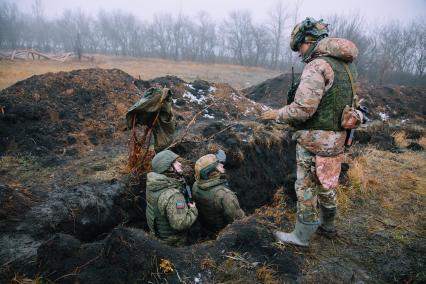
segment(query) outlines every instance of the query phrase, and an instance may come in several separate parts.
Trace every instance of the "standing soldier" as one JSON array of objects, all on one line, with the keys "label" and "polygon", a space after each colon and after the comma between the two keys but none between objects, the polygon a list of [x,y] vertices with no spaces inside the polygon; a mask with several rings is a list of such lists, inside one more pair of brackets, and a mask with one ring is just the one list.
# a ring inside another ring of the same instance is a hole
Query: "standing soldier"
[{"label": "standing soldier", "polygon": [[182,166],[180,162],[176,160],[179,156],[168,149],[157,154],[152,161],[152,166],[153,172],[148,173],[147,177],[146,194],[147,207],[146,208],[146,215],[149,228],[154,235],[169,245],[174,246],[182,246],[186,244],[188,230],[197,219],[198,213],[195,203],[186,203],[185,198],[181,191],[185,182],[181,176],[182,172]]},{"label": "standing soldier", "polygon": [[[270,110],[263,113],[262,118],[268,120],[275,120],[282,123],[288,123],[297,130],[292,138],[296,140],[297,179],[295,185],[297,197],[297,218],[294,231],[290,233],[276,232],[276,236],[279,241],[308,247],[310,238],[320,225],[318,233],[330,237],[337,236],[334,222],[336,214],[336,189],[339,177],[346,136],[346,131],[341,125],[341,115],[346,106],[354,106],[357,100],[354,86],[357,75],[356,68],[352,62],[358,55],[357,47],[349,40],[338,38],[327,38],[328,34],[327,24],[307,17],[303,22],[296,25],[291,34],[290,48],[294,51],[298,51],[306,65],[301,76],[299,85],[295,95],[294,102],[278,110]],[[317,206],[319,200],[319,211]]]},{"label": "standing soldier", "polygon": [[220,150],[217,155],[209,154],[202,157],[195,162],[195,176],[196,180],[193,186],[192,193],[195,200],[197,202],[200,214],[200,219],[203,225],[205,225],[207,229],[213,232],[216,232],[223,228],[228,224],[237,219],[243,218],[245,215],[244,211],[240,208],[238,200],[234,192],[229,189],[227,185],[227,180],[221,177],[225,172],[222,162],[224,161],[226,157],[224,152]]}]

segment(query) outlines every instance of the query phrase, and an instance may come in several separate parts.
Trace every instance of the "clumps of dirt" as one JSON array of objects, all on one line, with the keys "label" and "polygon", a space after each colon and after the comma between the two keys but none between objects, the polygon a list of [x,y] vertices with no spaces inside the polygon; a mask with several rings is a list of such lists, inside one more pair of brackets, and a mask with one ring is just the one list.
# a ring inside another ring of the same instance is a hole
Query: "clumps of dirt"
[{"label": "clumps of dirt", "polygon": [[[184,281],[195,283],[203,282],[248,281],[256,279],[255,268],[266,262],[280,272],[279,279],[283,281],[294,280],[299,269],[300,258],[291,252],[278,249],[274,244],[271,228],[251,217],[235,222],[224,229],[215,242],[209,242],[182,248],[171,248],[159,242],[142,230],[120,227],[114,229],[110,235],[102,241],[89,244],[83,244],[71,236],[62,234],[55,235],[41,246],[38,251],[38,264],[46,278],[66,283],[113,283],[120,282],[133,283],[138,281],[147,282],[166,281],[170,283],[178,283]],[[166,269],[165,265],[160,265],[166,261],[171,269]]]},{"label": "clumps of dirt", "polygon": [[33,76],[14,85],[0,92],[0,104],[3,108],[4,114],[0,116],[0,152],[27,152],[37,155],[43,155],[51,153],[73,155],[96,145],[106,143],[112,139],[124,122],[124,117],[128,109],[139,97],[139,90],[134,86],[132,77],[121,70],[115,69],[108,70],[98,69],[85,69],[68,72],[51,73]]},{"label": "clumps of dirt", "polygon": [[[290,74],[282,74],[274,78],[269,79],[257,85],[247,88],[242,91],[247,97],[255,101],[266,105],[272,108],[281,108],[287,104],[287,92],[291,85],[292,75]],[[300,74],[294,74],[295,78],[299,78]]]},{"label": "clumps of dirt", "polygon": [[237,119],[244,119],[253,118],[259,116],[262,111],[265,107],[247,98],[242,94],[227,84],[215,84],[202,80],[198,80],[188,83],[176,77],[170,76],[158,78],[148,81],[149,86],[166,86],[172,89],[174,94],[173,98],[175,113],[179,122],[181,122],[180,126],[191,121],[195,115],[197,120],[220,120],[225,121]]},{"label": "clumps of dirt", "polygon": [[35,200],[30,191],[26,189],[19,186],[12,187],[5,184],[0,184],[0,219],[7,220],[13,219],[18,217],[29,209],[34,204]]},{"label": "clumps of dirt", "polygon": [[419,123],[424,123],[426,116],[426,111],[424,107],[426,104],[426,88],[422,87],[402,86],[387,86],[373,85],[366,81],[361,81],[358,90],[360,98],[364,98],[366,103],[365,104],[371,111],[371,118],[375,119],[386,120],[390,118],[395,119]]},{"label": "clumps of dirt", "polygon": [[[368,107],[371,113],[368,117],[372,119],[385,120],[391,119],[406,120],[419,123],[424,123],[426,116],[424,105],[426,105],[426,90],[424,87],[400,86],[384,86],[373,84],[365,80],[360,80],[358,84],[357,92],[360,98],[366,99],[364,105]],[[259,84],[243,90],[243,93],[249,98],[255,101],[266,105],[273,108],[280,108],[286,105],[287,97],[287,92],[291,84],[291,74],[284,74],[267,80]]]}]

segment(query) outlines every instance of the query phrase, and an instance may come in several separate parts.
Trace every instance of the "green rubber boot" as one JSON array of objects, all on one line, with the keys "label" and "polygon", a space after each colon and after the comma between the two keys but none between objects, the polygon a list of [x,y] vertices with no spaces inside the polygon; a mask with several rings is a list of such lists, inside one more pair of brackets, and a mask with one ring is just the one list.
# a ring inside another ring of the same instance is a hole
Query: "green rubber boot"
[{"label": "green rubber boot", "polygon": [[294,230],[290,233],[286,233],[278,231],[274,233],[275,236],[277,240],[282,242],[284,243],[288,243],[300,246],[305,246],[305,247],[309,246],[309,242],[310,238],[315,232],[317,229],[319,224],[317,223],[304,223],[297,218]]}]

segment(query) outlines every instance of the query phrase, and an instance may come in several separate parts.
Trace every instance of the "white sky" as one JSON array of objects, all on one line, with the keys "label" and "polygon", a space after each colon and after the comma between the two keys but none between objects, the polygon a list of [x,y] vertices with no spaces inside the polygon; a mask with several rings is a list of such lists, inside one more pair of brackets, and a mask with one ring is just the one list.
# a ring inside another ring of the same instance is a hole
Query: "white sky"
[{"label": "white sky", "polygon": [[[56,17],[61,15],[63,10],[80,8],[87,13],[94,14],[101,9],[108,11],[119,9],[126,11],[131,12],[143,20],[151,20],[152,15],[160,13],[169,13],[176,14],[180,11],[188,15],[196,15],[198,11],[204,10],[216,19],[220,20],[224,18],[233,10],[246,10],[250,11],[257,22],[261,22],[267,19],[268,12],[278,0],[42,0],[44,8],[45,14],[50,17]],[[350,14],[357,13],[370,23],[385,22],[392,20],[399,20],[405,22],[421,16],[426,17],[426,0],[282,0],[283,4],[287,6],[293,11],[296,2],[300,1],[302,3],[300,7],[299,20],[303,19],[307,16],[318,18],[325,15],[336,14]],[[21,11],[30,12],[34,0],[0,0],[0,3],[7,2],[12,2],[17,4]]]}]

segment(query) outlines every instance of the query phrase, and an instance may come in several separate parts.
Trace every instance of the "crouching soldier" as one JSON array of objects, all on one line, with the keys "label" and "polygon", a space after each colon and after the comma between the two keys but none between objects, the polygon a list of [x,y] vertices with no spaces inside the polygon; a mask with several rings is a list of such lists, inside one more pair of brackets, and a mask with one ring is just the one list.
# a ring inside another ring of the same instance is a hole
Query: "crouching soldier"
[{"label": "crouching soldier", "polygon": [[200,215],[200,221],[209,231],[216,232],[235,220],[238,219],[243,218],[245,215],[244,211],[240,208],[238,200],[234,192],[228,188],[226,179],[222,178],[222,174],[224,174],[225,170],[222,163],[226,158],[225,153],[220,150],[217,155],[211,154],[206,155],[197,160],[195,164],[195,182],[192,189],[193,198],[197,202]]},{"label": "crouching soldier", "polygon": [[146,215],[149,228],[159,239],[172,246],[182,246],[186,244],[188,230],[197,219],[198,213],[195,203],[186,203],[185,198],[181,191],[185,181],[181,175],[182,171],[182,166],[180,162],[176,160],[179,156],[171,151],[165,150],[157,154],[152,161],[152,166],[153,172],[148,173],[147,177],[146,196],[147,205],[146,210]]}]

